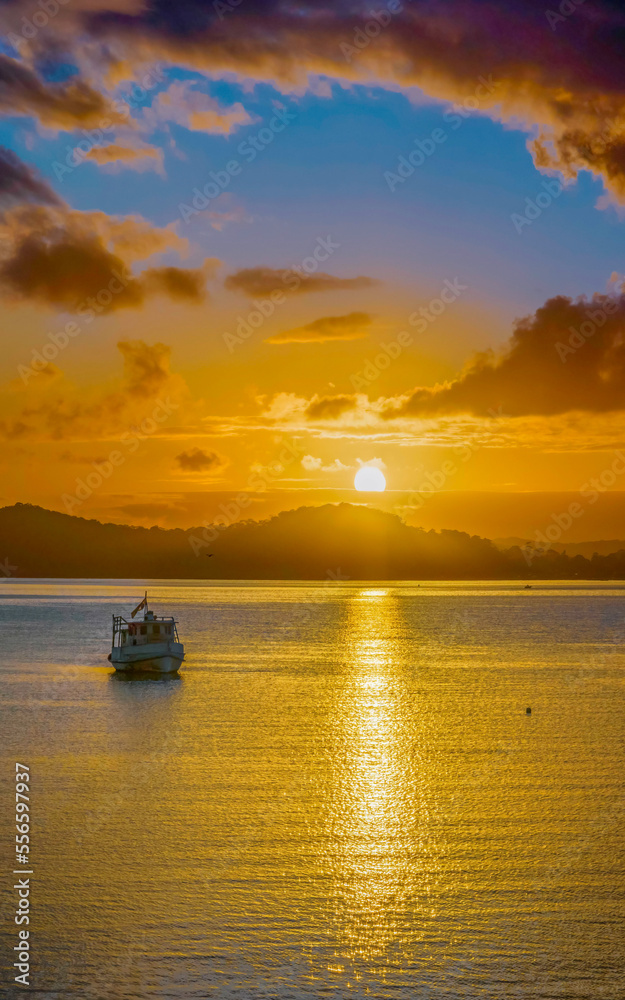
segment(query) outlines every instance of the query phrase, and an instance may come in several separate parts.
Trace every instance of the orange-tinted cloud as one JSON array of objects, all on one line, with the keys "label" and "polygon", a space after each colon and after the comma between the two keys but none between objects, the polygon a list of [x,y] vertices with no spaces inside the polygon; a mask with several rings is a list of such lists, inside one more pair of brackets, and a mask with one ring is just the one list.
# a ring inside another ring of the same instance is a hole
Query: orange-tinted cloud
[{"label": "orange-tinted cloud", "polygon": [[135,396],[146,398],[150,398],[159,394],[167,384],[171,376],[170,370],[171,348],[160,342],[153,345],[147,345],[142,341],[120,341],[117,346],[124,360],[124,379],[125,387]]},{"label": "orange-tinted cloud", "polygon": [[0,264],[0,295],[18,301],[29,301],[70,311],[79,311],[87,307],[87,300],[92,298],[102,305],[101,311],[105,313],[118,308],[141,305],[145,297],[140,284],[127,273],[122,259],[108,251],[97,238],[84,239],[69,231],[58,233],[51,244],[43,236],[35,231],[17,243],[11,256]]},{"label": "orange-tinted cloud", "polygon": [[69,130],[100,126],[103,119],[108,119],[109,124],[122,121],[122,117],[112,108],[109,101],[84,80],[76,78],[62,84],[45,83],[27,64],[0,53],[0,111],[14,115],[33,116],[38,118],[42,124],[53,128]]},{"label": "orange-tinted cloud", "polygon": [[[113,219],[102,213],[80,213],[63,206],[56,208],[22,205],[7,212],[0,225],[0,236],[5,244],[0,259],[0,294],[15,301],[28,301],[76,312],[92,309],[104,314],[121,308],[141,306],[147,297],[154,294],[164,294],[175,300],[196,303],[204,301],[206,280],[217,262],[209,259],[198,269],[185,269],[174,267],[152,268],[137,276],[128,271],[127,265],[168,249],[186,250],[187,244],[171,228],[159,229],[140,218]],[[95,299],[97,304],[90,304],[89,299]]]},{"label": "orange-tinted cloud", "polygon": [[306,325],[283,331],[267,339],[267,343],[275,344],[294,343],[321,343],[329,341],[350,341],[366,337],[371,323],[371,316],[361,312],[354,312],[347,315],[323,317]]},{"label": "orange-tinted cloud", "polygon": [[25,164],[10,150],[4,147],[0,147],[0,210],[5,207],[26,202],[30,202],[54,205],[62,204],[61,200],[46,181],[38,173],[35,169]]},{"label": "orange-tinted cloud", "polygon": [[83,213],[73,212],[71,219],[72,227],[84,233],[86,230],[95,231],[112,251],[119,254],[127,263],[144,260],[155,254],[173,250],[181,256],[187,255],[189,247],[188,240],[178,235],[173,224],[163,227],[156,227],[140,216],[113,217],[101,212],[87,212]]},{"label": "orange-tinted cloud", "polygon": [[176,267],[149,268],[142,273],[139,280],[146,293],[151,294],[163,294],[175,301],[183,301],[198,304],[206,299],[206,272],[203,268],[195,269],[183,269]]},{"label": "orange-tinted cloud", "polygon": [[312,275],[293,270],[278,270],[266,267],[254,267],[240,270],[227,277],[224,284],[226,289],[242,292],[250,297],[270,295],[272,291],[278,290],[301,294],[306,293],[340,290],[358,290],[370,287],[377,283],[374,279],[364,276],[352,278],[340,278],[322,272]]},{"label": "orange-tinted cloud", "polygon": [[358,404],[358,397],[354,395],[342,395],[338,394],[333,396],[317,396],[312,399],[305,411],[305,415],[308,420],[328,420],[337,419],[345,413],[356,408]]},{"label": "orange-tinted cloud", "polygon": [[624,142],[621,123],[625,115],[625,87],[622,70],[622,6],[613,0],[574,4],[562,15],[562,4],[546,5],[544,0],[448,0],[443,4],[413,0],[392,14],[384,4],[378,17],[364,0],[322,5],[314,0],[288,5],[279,0],[248,1],[226,16],[210,4],[199,5],[196,0],[155,0],[139,11],[134,0],[128,0],[128,13],[121,15],[119,0],[112,10],[82,15],[82,29],[106,44],[107,59],[112,51],[127,62],[161,59],[216,75],[233,72],[243,77],[278,81],[282,87],[302,86],[310,73],[397,86],[419,86],[429,95],[448,101],[478,100],[481,111],[532,131],[540,126],[540,147],[534,148],[539,163],[548,144],[555,164],[573,175],[582,168],[600,173],[616,196],[625,199]]},{"label": "orange-tinted cloud", "polygon": [[163,122],[173,122],[190,130],[226,135],[243,125],[251,123],[252,118],[239,102],[225,108],[208,94],[198,90],[189,82],[175,81],[168,89],[157,96],[146,115],[147,120],[157,125]]},{"label": "orange-tinted cloud", "polygon": [[181,453],[176,456],[176,461],[180,469],[187,472],[197,473],[202,472],[214,472],[222,469],[225,465],[225,459],[216,452],[212,451],[207,452],[197,447]]},{"label": "orange-tinted cloud", "polygon": [[112,143],[106,146],[94,146],[86,155],[85,159],[93,161],[101,166],[123,167],[140,172],[147,169],[154,169],[162,173],[163,167],[163,151],[153,146],[147,145],[141,145],[134,147],[122,145],[118,143]]},{"label": "orange-tinted cloud", "polygon": [[171,348],[161,343],[150,345],[142,341],[124,341],[117,345],[123,359],[123,374],[116,387],[91,387],[81,392],[66,383],[57,387],[56,381],[45,391],[37,385],[38,396],[11,417],[0,422],[0,432],[7,439],[27,437],[43,440],[104,439],[133,431],[134,421],[140,422],[154,411],[155,404],[160,405],[163,413],[174,412],[187,395],[187,387],[180,376],[170,371]]},{"label": "orange-tinted cloud", "polygon": [[471,361],[456,381],[430,388],[418,387],[403,399],[389,402],[385,412],[386,417],[414,415],[419,416],[462,412],[482,416],[500,416],[551,415],[575,411],[605,412],[625,409],[625,294],[613,296],[602,295],[574,300],[561,296],[550,299],[533,315],[518,321],[507,349],[500,357],[491,352],[479,355]]},{"label": "orange-tinted cloud", "polygon": [[343,463],[340,459],[336,458],[325,466],[322,459],[308,454],[301,459],[301,465],[303,469],[309,472],[314,472],[318,471],[330,473],[336,473],[349,471],[352,467]]},{"label": "orange-tinted cloud", "polygon": [[101,463],[107,460],[105,454],[97,455],[81,455],[71,451],[67,450],[59,454],[57,460],[60,462],[75,465],[84,465],[88,466],[97,463]]}]

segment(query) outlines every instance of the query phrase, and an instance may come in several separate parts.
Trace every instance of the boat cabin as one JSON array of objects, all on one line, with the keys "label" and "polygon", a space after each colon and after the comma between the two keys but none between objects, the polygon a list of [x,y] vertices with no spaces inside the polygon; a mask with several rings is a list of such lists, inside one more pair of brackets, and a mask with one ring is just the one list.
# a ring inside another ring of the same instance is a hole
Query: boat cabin
[{"label": "boat cabin", "polygon": [[113,646],[133,646],[174,641],[179,642],[175,618],[171,617],[159,617],[149,610],[141,621],[129,622],[121,616],[113,616]]}]

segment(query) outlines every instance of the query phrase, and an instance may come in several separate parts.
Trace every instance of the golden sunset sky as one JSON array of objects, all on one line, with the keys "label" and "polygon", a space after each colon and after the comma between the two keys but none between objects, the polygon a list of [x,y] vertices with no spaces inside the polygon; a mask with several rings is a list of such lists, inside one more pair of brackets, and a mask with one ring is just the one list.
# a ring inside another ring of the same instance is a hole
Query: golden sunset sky
[{"label": "golden sunset sky", "polygon": [[[136,0],[31,0],[0,3],[0,155],[1,503],[28,502],[98,520],[189,527],[223,516],[261,518],[285,509],[342,500],[372,503],[425,527],[458,528],[491,537],[531,536],[584,490],[589,494],[571,539],[623,538],[625,462],[621,462],[625,375],[623,265],[625,182],[621,6],[607,0],[547,7],[537,0],[494,2],[411,0],[366,4]],[[354,475],[362,464],[378,465],[387,479],[385,494],[356,493]]]}]

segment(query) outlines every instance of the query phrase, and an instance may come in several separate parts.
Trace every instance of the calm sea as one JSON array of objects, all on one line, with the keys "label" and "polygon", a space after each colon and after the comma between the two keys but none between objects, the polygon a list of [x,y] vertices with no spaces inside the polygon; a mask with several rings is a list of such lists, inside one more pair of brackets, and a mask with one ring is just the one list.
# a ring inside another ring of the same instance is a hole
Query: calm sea
[{"label": "calm sea", "polygon": [[179,679],[127,681],[113,674],[108,663],[111,614],[129,612],[145,588],[130,581],[7,581],[0,584],[2,752],[2,997],[23,997],[29,991],[11,984],[12,947],[16,943],[12,803],[15,760],[30,767],[32,828],[31,992],[43,998],[411,998],[572,998],[617,1000],[623,996],[625,861],[625,587],[494,584],[357,585],[153,583],[149,589],[154,611],[176,614],[188,657]]}]

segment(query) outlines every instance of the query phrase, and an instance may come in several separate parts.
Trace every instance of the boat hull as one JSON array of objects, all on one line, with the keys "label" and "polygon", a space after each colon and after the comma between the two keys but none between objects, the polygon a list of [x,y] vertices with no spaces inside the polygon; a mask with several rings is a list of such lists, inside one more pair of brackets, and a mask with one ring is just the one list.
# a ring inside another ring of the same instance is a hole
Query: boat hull
[{"label": "boat hull", "polygon": [[184,660],[184,646],[178,642],[169,644],[147,644],[136,647],[117,647],[113,649],[110,659],[116,671],[128,673],[135,672],[166,673],[178,673]]}]

